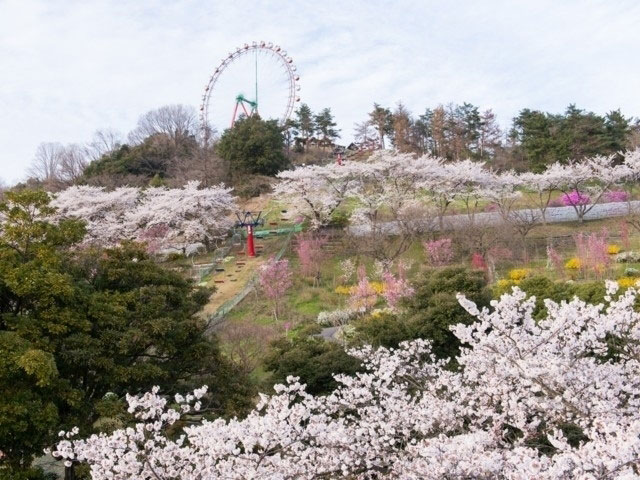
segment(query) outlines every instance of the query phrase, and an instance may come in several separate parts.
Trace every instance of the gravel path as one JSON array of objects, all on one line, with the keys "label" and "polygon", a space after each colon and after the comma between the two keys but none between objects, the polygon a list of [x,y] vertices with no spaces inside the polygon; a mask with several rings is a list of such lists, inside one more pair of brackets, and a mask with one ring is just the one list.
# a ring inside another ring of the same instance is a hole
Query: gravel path
[{"label": "gravel path", "polygon": [[[625,202],[616,202],[614,203],[597,204],[584,216],[584,220],[593,220],[627,215],[629,211],[629,205]],[[569,206],[567,207],[549,207],[546,211],[546,218],[548,223],[557,223],[578,221],[578,217],[573,207]],[[502,224],[502,218],[498,212],[482,212],[475,215],[475,224],[480,225],[495,226]],[[448,215],[444,217],[445,228],[454,230],[465,227],[469,222],[467,214],[457,214],[455,215]],[[523,209],[512,213],[522,218],[535,218],[541,224],[541,214],[539,209]],[[370,230],[368,226],[353,226],[348,229],[349,233],[356,235],[366,235]],[[389,234],[393,234],[397,232],[397,227],[394,222],[388,222],[381,227]],[[640,208],[640,201],[631,201],[631,211],[638,211]]]}]

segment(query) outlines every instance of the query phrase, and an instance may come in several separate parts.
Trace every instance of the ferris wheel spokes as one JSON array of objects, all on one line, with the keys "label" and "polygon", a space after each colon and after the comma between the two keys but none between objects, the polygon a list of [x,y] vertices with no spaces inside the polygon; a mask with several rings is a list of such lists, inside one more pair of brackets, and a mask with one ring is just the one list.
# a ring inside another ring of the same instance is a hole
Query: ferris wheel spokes
[{"label": "ferris wheel spokes", "polygon": [[[242,113],[248,117],[258,112],[258,93],[260,93],[260,114],[267,118],[277,119],[282,126],[293,112],[295,103],[300,101],[298,94],[300,87],[298,83],[300,78],[292,58],[279,46],[265,42],[253,42],[237,49],[226,56],[212,74],[205,89],[200,110],[201,127],[206,141],[211,131],[219,131],[229,125],[228,115],[231,114],[231,128],[235,123]],[[252,90],[254,95],[246,95],[246,92]],[[247,74],[251,69],[255,75]],[[230,89],[236,90],[231,94]]]}]

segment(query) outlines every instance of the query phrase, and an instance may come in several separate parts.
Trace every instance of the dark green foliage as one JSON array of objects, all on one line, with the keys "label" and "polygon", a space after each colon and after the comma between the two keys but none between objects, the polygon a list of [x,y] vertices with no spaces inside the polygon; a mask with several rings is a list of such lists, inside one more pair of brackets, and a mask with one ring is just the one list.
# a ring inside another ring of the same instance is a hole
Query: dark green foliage
[{"label": "dark green foliage", "polygon": [[556,161],[579,160],[590,156],[615,153],[624,149],[630,130],[629,121],[618,111],[612,111],[603,117],[591,112],[586,112],[570,105],[563,116],[525,109],[514,119],[511,135],[531,171],[541,171],[547,165]]},{"label": "dark green foliage", "polygon": [[413,338],[413,333],[410,329],[407,323],[396,315],[388,313],[369,315],[353,323],[356,333],[354,337],[354,343],[359,344],[369,344],[376,347],[380,346],[388,348],[395,348],[403,341]]},{"label": "dark green foliage", "polygon": [[[10,470],[4,470],[0,468],[0,480],[59,480],[58,474],[50,473],[44,473],[39,467],[34,467],[32,468],[25,468],[18,471],[14,469]],[[79,480],[80,480],[80,477],[75,477]]]},{"label": "dark green foliage", "polygon": [[206,323],[196,315],[207,300],[209,292],[198,288],[175,272],[164,269],[149,258],[141,246],[130,244],[114,249],[80,249],[77,245],[84,235],[83,225],[75,221],[62,221],[56,226],[43,218],[52,213],[47,193],[22,191],[6,193],[7,202],[0,206],[6,217],[0,226],[0,447],[5,456],[0,460],[0,469],[24,470],[43,447],[53,442],[58,429],[79,425],[86,433],[100,416],[108,413],[116,418],[125,393],[141,393],[156,385],[169,392],[208,384],[212,390],[211,406],[217,414],[230,414],[247,408],[250,395],[242,379],[221,356],[216,340],[205,337]]},{"label": "dark green foliage", "polygon": [[324,108],[320,113],[315,116],[315,123],[318,136],[325,142],[332,142],[339,137],[339,131],[334,127],[338,126],[335,122],[330,108]]},{"label": "dark green foliage", "polygon": [[369,120],[371,124],[377,131],[381,147],[385,149],[385,137],[390,136],[393,132],[393,117],[390,109],[383,107],[374,102],[373,109],[369,114]]},{"label": "dark green foliage", "polygon": [[182,159],[192,156],[199,149],[195,138],[191,136],[183,138],[178,142],[165,134],[158,133],[148,137],[141,143],[135,146],[123,145],[116,150],[89,164],[83,173],[86,179],[100,175],[114,176],[114,177],[130,175],[140,176],[149,179],[157,178],[156,182],[161,182],[162,178],[166,177],[171,166]]},{"label": "dark green foliage", "polygon": [[316,127],[314,116],[312,111],[306,103],[302,103],[296,112],[296,119],[291,123],[294,130],[294,135],[296,138],[296,146],[299,146],[300,151],[304,151],[308,141],[315,131]]},{"label": "dark green foliage", "polygon": [[[543,300],[548,299],[552,300],[557,303],[564,301],[569,301],[575,297],[577,297],[589,303],[595,304],[602,303],[606,292],[604,282],[599,282],[577,283],[559,282],[555,282],[547,277],[541,275],[523,279],[518,285],[528,296],[536,296],[536,305],[534,311],[534,318],[540,320],[546,318],[547,312]],[[502,291],[497,291],[493,293],[496,298],[501,294],[511,292],[512,287],[510,286]]]},{"label": "dark green foliage", "polygon": [[262,120],[257,114],[250,117],[239,119],[232,128],[225,131],[217,145],[217,152],[227,163],[233,176],[249,173],[271,176],[289,167],[289,162],[284,153],[284,139],[282,131],[275,120]]},{"label": "dark green foliage", "polygon": [[349,214],[343,210],[335,210],[331,215],[329,223],[327,226],[330,228],[338,228],[343,229],[347,227],[349,223]]},{"label": "dark green foliage", "polygon": [[415,294],[404,301],[403,312],[396,316],[388,314],[367,317],[355,323],[356,331],[354,338],[354,343],[368,343],[376,346],[395,347],[402,341],[420,338],[432,340],[434,353],[440,358],[454,358],[459,352],[460,343],[450,330],[450,326],[460,323],[469,324],[474,320],[459,304],[455,294],[462,293],[481,308],[489,305],[490,295],[483,272],[459,267],[448,267],[446,268],[426,271],[414,284]]},{"label": "dark green foliage", "polygon": [[265,361],[266,368],[274,373],[273,379],[275,383],[285,383],[288,375],[300,377],[300,382],[306,384],[308,392],[316,395],[329,393],[336,388],[337,383],[333,377],[337,374],[346,374],[351,375],[357,372],[360,366],[360,362],[347,354],[340,344],[325,341],[321,338],[311,337],[300,337],[294,340],[283,338],[275,341],[270,352]]},{"label": "dark green foliage", "polygon": [[434,353],[440,358],[453,358],[458,354],[460,343],[450,330],[450,326],[460,323],[468,324],[473,321],[473,317],[465,311],[456,298],[456,293],[461,293],[474,302],[481,308],[488,305],[490,301],[490,295],[483,272],[459,267],[450,267],[427,272],[414,284],[415,294],[405,302],[406,312],[403,316],[412,337],[430,339],[433,343]]}]

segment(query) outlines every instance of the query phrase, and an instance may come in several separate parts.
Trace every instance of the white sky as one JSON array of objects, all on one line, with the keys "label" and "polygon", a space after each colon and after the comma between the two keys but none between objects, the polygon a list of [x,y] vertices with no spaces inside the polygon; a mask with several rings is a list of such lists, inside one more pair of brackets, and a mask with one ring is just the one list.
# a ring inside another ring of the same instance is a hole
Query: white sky
[{"label": "white sky", "polygon": [[346,141],[351,140],[353,123],[364,119],[374,101],[392,107],[401,99],[416,115],[440,103],[469,101],[483,108],[493,107],[504,126],[523,107],[562,112],[569,103],[600,113],[619,108],[627,115],[640,116],[640,1],[571,1],[567,0],[503,1],[348,1],[92,0],[0,0],[0,178],[10,183],[22,178],[39,142],[86,142],[97,128],[110,127],[125,133],[134,127],[139,114],[166,104],[181,103],[198,106],[206,80],[222,57],[237,46],[256,40],[272,41],[284,47],[295,60],[301,76],[301,98],[315,110],[331,106]]}]

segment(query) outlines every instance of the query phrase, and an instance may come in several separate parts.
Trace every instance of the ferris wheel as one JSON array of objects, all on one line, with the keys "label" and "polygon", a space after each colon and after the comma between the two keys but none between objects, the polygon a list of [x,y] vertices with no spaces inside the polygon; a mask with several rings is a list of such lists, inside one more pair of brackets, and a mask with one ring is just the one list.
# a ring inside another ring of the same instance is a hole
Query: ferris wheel
[{"label": "ferris wheel", "polygon": [[299,75],[291,57],[279,46],[262,41],[245,44],[226,56],[212,74],[205,88],[200,109],[200,122],[206,139],[230,127],[242,116],[248,117],[257,113],[264,119],[275,119],[283,125],[290,117],[294,109],[295,103],[300,101],[299,94]]}]

